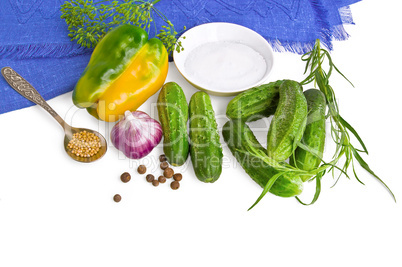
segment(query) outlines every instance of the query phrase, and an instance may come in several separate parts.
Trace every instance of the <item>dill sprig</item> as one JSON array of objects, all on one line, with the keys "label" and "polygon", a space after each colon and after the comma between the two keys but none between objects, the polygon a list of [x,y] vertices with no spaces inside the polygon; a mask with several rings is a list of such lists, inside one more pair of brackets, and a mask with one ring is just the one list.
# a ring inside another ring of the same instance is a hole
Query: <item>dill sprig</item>
[{"label": "dill sprig", "polygon": [[150,1],[134,0],[111,1],[75,0],[65,1],[61,8],[62,14],[61,18],[65,20],[68,26],[69,33],[68,35],[72,41],[76,40],[79,45],[89,48],[93,48],[110,29],[122,24],[130,24],[138,26],[149,32],[153,21],[154,14],[161,17],[165,24],[156,36],[163,42],[170,54],[175,48],[178,52],[184,49],[176,37],[178,33],[175,29],[173,24],[157,9],[153,5],[161,0]]}]

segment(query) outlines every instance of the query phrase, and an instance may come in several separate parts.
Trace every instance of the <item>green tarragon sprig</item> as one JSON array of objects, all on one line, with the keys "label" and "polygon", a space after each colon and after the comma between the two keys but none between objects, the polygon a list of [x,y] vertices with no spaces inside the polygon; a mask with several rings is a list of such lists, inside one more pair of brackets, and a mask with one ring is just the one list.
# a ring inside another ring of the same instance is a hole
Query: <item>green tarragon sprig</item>
[{"label": "green tarragon sprig", "polygon": [[155,15],[161,17],[166,24],[161,28],[156,36],[163,42],[170,55],[173,50],[181,51],[183,48],[180,41],[176,37],[178,33],[175,29],[173,25],[154,5],[161,0],[150,1],[134,0],[110,1],[76,0],[71,0],[64,3],[61,7],[62,14],[61,18],[65,20],[68,26],[69,36],[73,42],[75,40],[80,45],[89,48],[93,48],[108,31],[117,26],[123,24],[130,24],[138,26],[149,32]]},{"label": "green tarragon sprig", "polygon": [[[335,170],[340,171],[336,181],[342,176],[349,178],[348,169],[352,167],[354,177],[362,184],[364,184],[359,178],[355,169],[355,165],[358,164],[380,182],[388,191],[396,203],[395,196],[390,189],[380,177],[375,174],[366,161],[362,158],[361,153],[368,154],[368,150],[362,139],[357,132],[339,113],[339,109],[334,90],[329,83],[329,78],[334,71],[338,73],[353,86],[353,85],[340,71],[334,64],[328,51],[320,47],[320,40],[317,40],[312,50],[302,56],[302,60],[306,62],[305,73],[309,75],[300,83],[303,85],[314,83],[324,93],[328,109],[327,118],[329,119],[331,127],[331,137],[336,146],[335,151],[330,162],[326,162],[318,155],[308,147],[301,142],[294,142],[294,149],[298,146],[321,159],[321,165],[313,170],[307,171],[299,169],[290,165],[285,162],[277,162],[266,155],[258,153],[257,149],[251,153],[259,157],[271,166],[278,170],[277,174],[270,178],[259,197],[249,209],[252,209],[269,191],[277,179],[283,175],[288,174],[313,176],[310,181],[316,180],[316,191],[312,200],[309,204],[304,204],[297,196],[296,198],[302,205],[310,205],[316,202],[320,194],[321,188],[321,180],[325,174],[332,172],[332,175],[335,179]],[[361,148],[356,148],[351,139],[352,135],[356,138]],[[328,66],[328,70],[323,69],[323,65]]]},{"label": "green tarragon sprig", "polygon": [[[380,177],[375,174],[360,154],[363,153],[368,154],[368,151],[362,139],[354,128],[340,115],[335,93],[329,82],[329,78],[333,72],[337,72],[353,86],[353,85],[339,70],[333,62],[329,52],[321,47],[319,39],[315,43],[314,49],[302,56],[302,60],[306,62],[305,72],[309,75],[301,82],[302,86],[313,82],[325,95],[328,108],[328,112],[327,117],[329,118],[331,127],[331,137],[336,146],[332,159],[333,165],[326,171],[334,171],[335,167],[341,172],[337,179],[343,174],[347,174],[349,167],[352,167],[354,176],[361,184],[365,184],[359,178],[355,169],[356,163],[364,169],[380,182],[389,192],[395,201],[395,197],[391,190],[383,181]],[[356,138],[361,147],[359,150],[353,143],[352,145],[351,136]],[[339,163],[340,158],[344,161],[341,167],[336,167]],[[329,67],[327,71],[323,67],[324,64]]]}]

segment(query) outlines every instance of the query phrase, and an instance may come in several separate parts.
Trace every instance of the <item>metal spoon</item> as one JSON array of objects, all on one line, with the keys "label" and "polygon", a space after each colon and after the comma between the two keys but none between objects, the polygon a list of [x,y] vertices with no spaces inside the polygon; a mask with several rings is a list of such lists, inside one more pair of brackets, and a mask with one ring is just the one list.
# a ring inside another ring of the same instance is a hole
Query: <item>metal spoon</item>
[{"label": "metal spoon", "polygon": [[[107,148],[107,144],[105,138],[99,133],[95,131],[89,129],[72,127],[65,122],[48,104],[42,97],[36,89],[30,84],[21,76],[10,67],[5,67],[1,69],[2,75],[12,88],[22,95],[22,96],[40,106],[44,109],[57,120],[59,124],[63,127],[65,134],[64,142],[64,146],[65,150],[70,157],[77,161],[82,162],[92,162],[96,160],[101,158],[106,152]],[[68,143],[72,138],[74,133],[80,132],[82,131],[86,131],[94,134],[100,138],[101,146],[99,151],[94,155],[90,157],[81,157],[74,154],[71,151],[68,147]]]}]

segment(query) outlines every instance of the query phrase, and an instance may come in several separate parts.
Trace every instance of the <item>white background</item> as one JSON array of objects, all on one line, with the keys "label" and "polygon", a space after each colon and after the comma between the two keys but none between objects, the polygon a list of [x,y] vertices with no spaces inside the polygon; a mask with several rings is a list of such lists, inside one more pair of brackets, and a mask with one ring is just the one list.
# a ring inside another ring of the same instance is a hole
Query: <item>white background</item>
[{"label": "white background", "polygon": [[[0,115],[0,138],[1,142],[0,165],[0,266],[121,266],[373,266],[401,266],[402,230],[402,193],[400,116],[402,60],[400,30],[402,26],[398,1],[372,1],[366,0],[351,6],[356,25],[345,28],[352,35],[348,41],[335,42],[332,56],[336,64],[354,84],[354,89],[337,75],[331,80],[339,101],[341,113],[358,131],[368,147],[370,155],[365,158],[372,168],[391,188],[400,202],[395,203],[383,187],[372,177],[362,169],[357,170],[365,186],[352,179],[341,178],[337,185],[331,189],[334,181],[330,175],[324,177],[320,199],[312,206],[302,206],[294,198],[286,199],[269,194],[252,211],[246,211],[262,191],[235,162],[228,149],[224,147],[225,167],[219,180],[213,184],[200,183],[194,175],[191,164],[175,170],[184,174],[180,190],[172,191],[167,183],[155,188],[146,182],[144,175],[136,175],[135,168],[145,162],[156,176],[160,173],[154,162],[163,151],[160,145],[146,158],[140,161],[125,160],[110,143],[108,153],[100,161],[90,164],[80,164],[68,158],[63,149],[63,134],[57,123],[37,106]],[[48,101],[59,113],[75,126],[83,126],[101,131],[108,139],[112,124],[98,122],[83,110],[78,110],[72,105],[71,92]],[[271,79],[289,79],[302,80],[304,67],[298,55],[287,53],[276,53],[276,67]],[[184,90],[188,99],[196,92],[179,74],[171,62],[167,81],[176,81]],[[211,97],[220,128],[225,121],[222,115],[231,97]],[[156,100],[155,94],[140,109],[156,116],[151,107]],[[314,183],[306,185],[305,191],[301,197],[307,201],[311,199],[314,189]],[[126,185],[119,180],[120,174],[126,171],[132,173],[132,180]],[[122,195],[121,203],[113,203],[112,196],[117,193]],[[265,131],[256,134],[262,142],[266,142]]]}]

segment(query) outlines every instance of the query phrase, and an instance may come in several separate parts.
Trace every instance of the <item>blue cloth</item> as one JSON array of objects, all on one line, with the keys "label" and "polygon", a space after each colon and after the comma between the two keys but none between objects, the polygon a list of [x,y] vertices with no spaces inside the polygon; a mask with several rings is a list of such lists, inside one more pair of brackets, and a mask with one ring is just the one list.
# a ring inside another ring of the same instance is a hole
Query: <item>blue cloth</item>
[{"label": "blue cloth", "polygon": [[[210,22],[229,22],[239,24],[254,30],[268,40],[275,50],[280,51],[289,51],[301,54],[310,51],[314,44],[316,39],[320,39],[331,51],[332,47],[331,41],[334,39],[345,40],[348,36],[341,25],[344,23],[352,24],[353,23],[350,11],[347,6],[360,0],[174,0],[166,1],[162,0],[154,6],[160,8],[173,23],[175,26],[176,30],[181,30],[186,25],[188,29],[197,25]],[[159,20],[157,20],[157,26],[161,25]],[[338,10],[342,8],[342,15]]]},{"label": "blue cloth", "polygon": [[[210,22],[227,22],[236,23],[250,28],[258,32],[270,42],[276,51],[289,51],[301,54],[310,50],[317,37],[331,50],[331,40],[346,40],[348,35],[343,28],[343,24],[354,24],[348,6],[360,0],[162,0],[154,5],[175,25],[176,30],[180,31],[185,26],[189,29],[200,24]],[[0,67],[9,66],[13,68],[24,77],[47,99],[51,98],[72,90],[77,80],[89,61],[91,50],[83,48],[70,41],[66,24],[61,18],[60,6],[65,0],[3,0],[0,6]],[[4,79],[0,77],[0,114],[17,109],[33,105],[9,87]],[[156,16],[155,21],[157,30],[162,24],[162,20]],[[154,36],[156,32],[150,32],[150,36]]]}]

